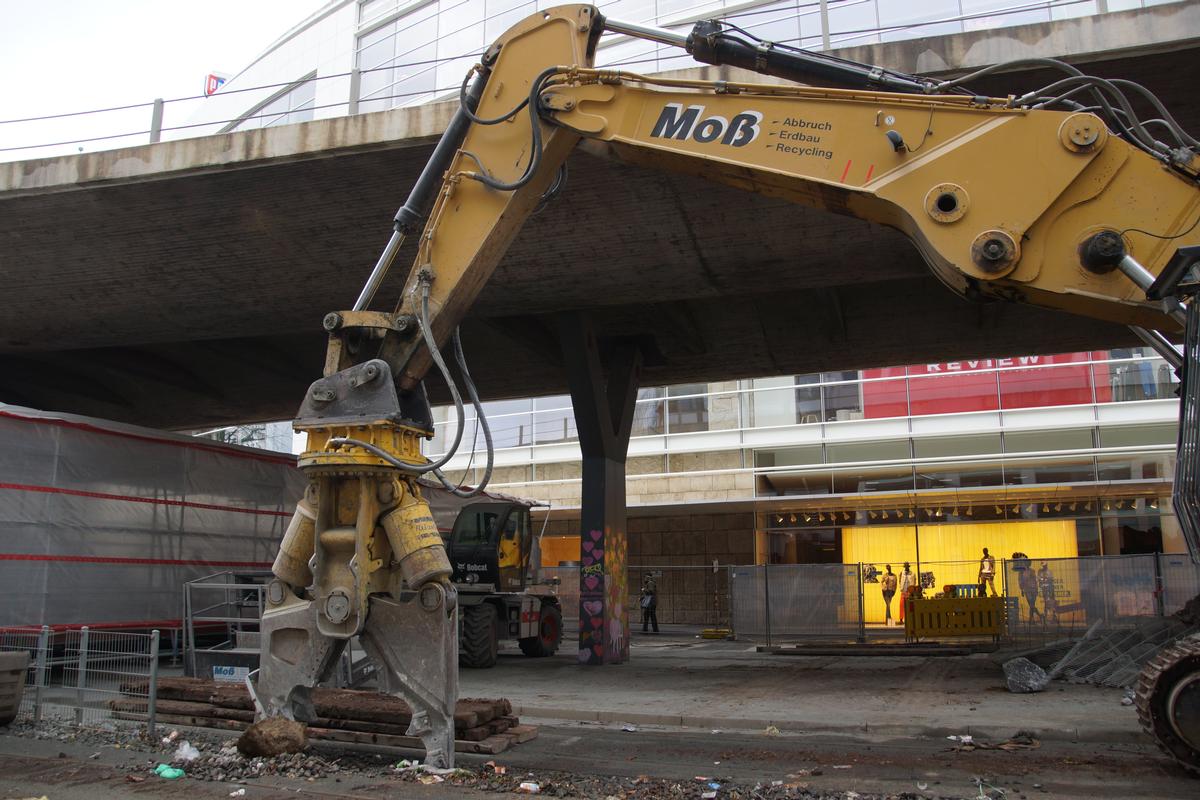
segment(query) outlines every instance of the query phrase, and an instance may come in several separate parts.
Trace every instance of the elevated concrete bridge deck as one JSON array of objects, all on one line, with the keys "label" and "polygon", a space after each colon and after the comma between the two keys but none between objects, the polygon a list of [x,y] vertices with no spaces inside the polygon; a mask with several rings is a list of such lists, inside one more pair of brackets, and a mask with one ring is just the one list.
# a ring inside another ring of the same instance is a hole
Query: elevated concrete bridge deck
[{"label": "elevated concrete bridge deck", "polygon": [[[390,220],[454,109],[441,104],[68,157],[0,164],[0,401],[174,428],[290,417],[322,362],[321,316],[350,305],[390,231]],[[643,378],[650,385],[1000,355],[1102,348],[1133,341],[1120,326],[1025,307],[968,304],[933,280],[913,247],[899,233],[871,224],[739,192],[696,179],[613,164],[580,151],[570,160],[570,180],[559,198],[522,231],[464,325],[465,346],[481,391],[489,399],[563,392],[565,375],[547,314],[587,309],[607,333],[644,336],[655,352]],[[1200,4],[1182,3],[1140,11],[860,48],[838,54],[907,71],[952,72],[1027,55],[1064,56],[1101,75],[1131,78],[1156,91],[1186,129],[1200,128],[1195,92],[1200,50]],[[977,82],[978,91],[1006,95],[1051,82],[1052,72],[1018,71]],[[408,247],[379,295],[382,305],[394,300],[413,253]],[[714,67],[687,71],[710,80],[734,75]]]}]

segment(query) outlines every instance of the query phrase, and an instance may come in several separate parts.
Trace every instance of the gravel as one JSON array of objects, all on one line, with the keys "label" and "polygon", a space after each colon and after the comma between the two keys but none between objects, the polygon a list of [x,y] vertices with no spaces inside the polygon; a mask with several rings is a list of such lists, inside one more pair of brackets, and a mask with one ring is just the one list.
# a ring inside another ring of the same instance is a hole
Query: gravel
[{"label": "gravel", "polygon": [[[530,772],[490,764],[448,771],[430,770],[411,762],[384,755],[347,749],[332,761],[311,752],[265,757],[243,757],[236,749],[237,733],[191,729],[185,733],[161,727],[153,740],[132,724],[107,722],[96,728],[77,728],[69,724],[44,720],[36,726],[27,720],[17,720],[7,730],[8,734],[29,738],[79,743],[100,748],[120,748],[146,754],[145,767],[129,775],[155,781],[153,770],[160,763],[171,763],[184,769],[188,779],[235,784],[275,777],[313,782],[324,777],[353,784],[362,779],[443,785],[500,793],[532,793],[530,784],[536,786],[536,794],[554,797],[611,800],[829,800],[937,800],[942,796],[924,792],[881,795],[811,789],[806,780],[822,770],[799,771],[774,780],[747,784],[712,775],[684,781],[642,776],[630,777],[585,775],[545,770]],[[187,762],[172,760],[185,740],[199,751],[200,756]]]}]

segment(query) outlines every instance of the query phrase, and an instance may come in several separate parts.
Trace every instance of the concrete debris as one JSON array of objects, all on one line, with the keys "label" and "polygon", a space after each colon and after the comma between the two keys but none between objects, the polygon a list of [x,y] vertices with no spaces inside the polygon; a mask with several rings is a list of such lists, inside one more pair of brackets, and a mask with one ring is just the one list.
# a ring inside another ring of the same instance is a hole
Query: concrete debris
[{"label": "concrete debris", "polygon": [[769,725],[764,731],[764,734],[768,736],[780,736],[781,734],[779,728],[773,725]]},{"label": "concrete debris", "polygon": [[243,755],[253,757],[269,757],[284,754],[299,753],[307,747],[307,738],[306,729],[303,723],[279,717],[273,717],[256,723],[247,728],[237,741],[237,749]]},{"label": "concrete debris", "polygon": [[1028,693],[1041,692],[1049,685],[1050,677],[1041,667],[1023,656],[1004,662],[1003,667],[1007,687],[1010,692],[1019,693]]}]

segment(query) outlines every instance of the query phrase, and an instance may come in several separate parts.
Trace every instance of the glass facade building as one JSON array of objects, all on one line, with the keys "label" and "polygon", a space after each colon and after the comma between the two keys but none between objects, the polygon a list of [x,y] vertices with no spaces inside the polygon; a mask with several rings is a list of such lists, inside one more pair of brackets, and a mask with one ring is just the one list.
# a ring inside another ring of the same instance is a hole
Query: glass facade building
[{"label": "glass facade building", "polygon": [[[1133,349],[978,360],[642,388],[639,394],[629,454],[627,492],[632,517],[678,513],[693,537],[707,539],[702,552],[729,563],[770,562],[870,561],[915,557],[976,558],[979,541],[989,540],[996,551],[1030,549],[1049,557],[1182,550],[1169,499],[1178,406],[1173,372],[1149,351]],[[334,0],[292,29],[209,99],[197,122],[222,130],[242,130],[404,107],[455,97],[464,75],[495,37],[524,17],[554,3],[537,0]],[[1152,0],[930,0],[617,0],[599,3],[602,14],[686,32],[696,20],[719,17],[762,39],[825,51],[1086,17],[1159,5]],[[497,449],[494,489],[550,502],[565,522],[580,502],[580,465],[575,422],[567,395],[499,401],[486,405]],[[597,64],[651,73],[697,66],[681,50],[609,33],[600,40]],[[646,524],[631,541],[631,557],[681,561],[700,556],[674,539],[675,532]],[[467,413],[463,446],[448,472],[469,482],[479,479],[485,456],[476,420]],[[442,407],[428,454],[442,453],[458,422]],[[713,521],[735,515],[754,520],[725,536]],[[550,549],[569,554],[571,542]]]},{"label": "glass facade building", "polygon": [[[958,530],[956,542],[987,531],[996,544],[1011,539],[1059,557],[1183,550],[1169,501],[1178,408],[1175,373],[1150,350],[1119,350],[989,359],[640,389],[630,449],[630,508],[755,508],[758,559],[790,563],[861,558],[863,548],[905,551],[919,529]],[[484,404],[498,453],[493,488],[570,506],[578,503],[578,448],[569,396],[551,396]],[[470,482],[480,477],[485,456],[477,420],[468,410],[463,445],[450,470]],[[453,408],[435,409],[437,434],[428,447],[430,455],[442,454],[458,427]]]}]

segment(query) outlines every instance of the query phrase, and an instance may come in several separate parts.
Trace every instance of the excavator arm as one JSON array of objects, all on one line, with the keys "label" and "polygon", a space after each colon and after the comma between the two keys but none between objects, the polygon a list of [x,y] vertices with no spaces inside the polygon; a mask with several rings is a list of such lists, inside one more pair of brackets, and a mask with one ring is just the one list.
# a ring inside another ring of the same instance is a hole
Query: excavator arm
[{"label": "excavator arm", "polygon": [[[1188,361],[1196,361],[1196,303],[1183,304],[1200,238],[1197,143],[1162,119],[1174,140],[1161,143],[1112,92],[1072,73],[1042,95],[995,99],[929,80],[730,35],[718,22],[700,22],[690,36],[605,19],[590,5],[570,5],[539,12],[502,35],[463,82],[461,106],[395,221],[395,231],[352,310],[326,316],[330,340],[324,374],[306,395],[295,425],[310,437],[300,463],[313,481],[275,564],[280,586],[270,597],[258,694],[264,715],[304,711],[304,688],[321,678],[324,660],[297,670],[288,659],[297,639],[325,643],[362,635],[394,688],[434,721],[432,734],[419,731],[439,766],[453,759],[445,731],[453,695],[453,594],[444,552],[429,531],[417,476],[441,473],[420,453],[419,440],[433,433],[421,380],[434,365],[445,375],[460,411],[463,402],[438,351],[453,340],[467,394],[478,403],[454,332],[528,216],[559,189],[566,160],[575,146],[645,167],[693,174],[737,188],[895,227],[911,238],[940,282],[970,300],[1023,302],[1127,324],[1185,373],[1184,428],[1176,507],[1191,547],[1200,541],[1195,500],[1195,449],[1198,382],[1170,342],[1190,319]],[[605,30],[685,47],[699,59],[820,85],[680,80],[593,68],[596,43]],[[390,313],[369,310],[375,294],[406,237],[416,235],[418,251],[397,304]],[[424,619],[428,642],[405,652],[374,619],[387,618],[394,635],[404,620]],[[415,666],[407,660],[421,648],[442,653]],[[1093,107],[1075,101],[1089,92],[1098,97]]]}]

